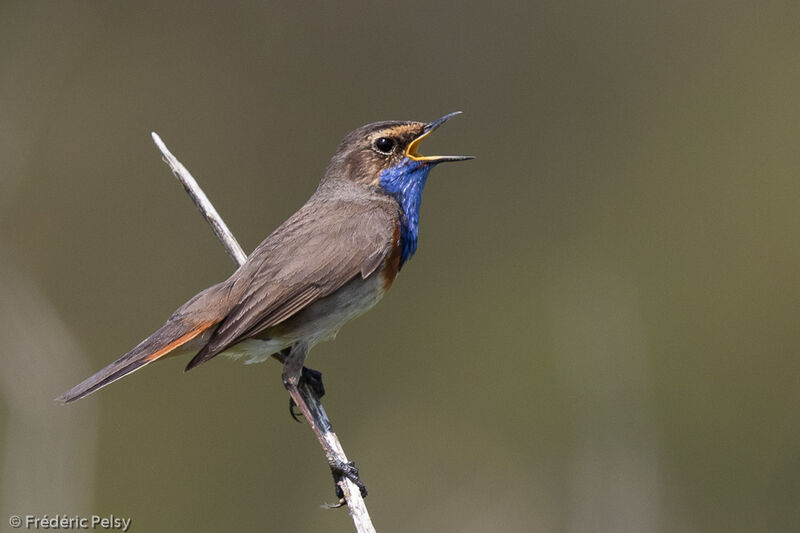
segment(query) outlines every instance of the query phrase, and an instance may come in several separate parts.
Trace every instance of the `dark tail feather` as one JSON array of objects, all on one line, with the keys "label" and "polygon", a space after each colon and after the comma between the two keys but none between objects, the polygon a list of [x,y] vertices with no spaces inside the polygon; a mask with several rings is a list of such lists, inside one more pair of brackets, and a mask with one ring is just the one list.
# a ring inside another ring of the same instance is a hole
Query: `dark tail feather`
[{"label": "dark tail feather", "polygon": [[154,361],[158,360],[196,337],[215,324],[215,322],[203,323],[188,330],[174,321],[170,320],[158,330],[126,354],[106,367],[60,396],[57,400],[64,403],[69,403],[82,398]]}]

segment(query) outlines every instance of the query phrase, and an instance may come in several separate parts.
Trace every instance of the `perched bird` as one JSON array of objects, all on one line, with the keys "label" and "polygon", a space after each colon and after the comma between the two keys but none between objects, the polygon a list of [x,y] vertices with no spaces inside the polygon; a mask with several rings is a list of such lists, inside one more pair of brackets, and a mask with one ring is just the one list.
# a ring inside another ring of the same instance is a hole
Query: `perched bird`
[{"label": "perched bird", "polygon": [[[419,143],[458,111],[431,122],[390,121],[367,124],[346,135],[333,156],[316,191],[302,207],[268,236],[227,280],[203,290],[177,309],[162,327],[117,360],[57,398],[64,403],[78,400],[160,358],[188,353],[193,355],[185,370],[189,370],[219,354],[245,358],[246,362],[258,362],[274,356],[283,363],[283,381],[293,401],[309,417],[297,387],[303,375],[305,356],[316,343],[333,337],[346,322],[372,308],[391,286],[398,272],[417,249],[421,197],[429,172],[438,163],[470,159],[470,156],[423,156],[418,153]],[[357,471],[349,465],[336,465],[340,473],[357,479]]]}]

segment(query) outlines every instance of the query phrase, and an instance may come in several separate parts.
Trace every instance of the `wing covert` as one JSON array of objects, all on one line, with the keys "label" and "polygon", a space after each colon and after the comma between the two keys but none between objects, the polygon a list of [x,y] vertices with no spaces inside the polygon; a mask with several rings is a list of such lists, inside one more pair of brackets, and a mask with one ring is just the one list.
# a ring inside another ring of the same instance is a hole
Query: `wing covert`
[{"label": "wing covert", "polygon": [[247,261],[234,275],[240,278],[236,281],[247,283],[237,303],[220,324],[207,344],[187,366],[188,370],[209,359],[236,343],[287,319],[315,301],[332,293],[357,275],[369,277],[392,251],[395,223],[391,204],[349,200],[314,202],[314,197],[256,248]]}]

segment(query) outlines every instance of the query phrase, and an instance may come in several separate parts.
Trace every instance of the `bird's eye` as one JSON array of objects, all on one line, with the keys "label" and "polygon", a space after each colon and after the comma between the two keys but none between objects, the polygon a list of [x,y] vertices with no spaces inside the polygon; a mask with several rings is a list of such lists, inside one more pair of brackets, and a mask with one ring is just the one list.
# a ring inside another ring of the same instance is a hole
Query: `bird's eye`
[{"label": "bird's eye", "polygon": [[386,154],[391,153],[395,146],[395,142],[393,139],[386,137],[381,137],[375,141],[374,146],[378,151]]}]

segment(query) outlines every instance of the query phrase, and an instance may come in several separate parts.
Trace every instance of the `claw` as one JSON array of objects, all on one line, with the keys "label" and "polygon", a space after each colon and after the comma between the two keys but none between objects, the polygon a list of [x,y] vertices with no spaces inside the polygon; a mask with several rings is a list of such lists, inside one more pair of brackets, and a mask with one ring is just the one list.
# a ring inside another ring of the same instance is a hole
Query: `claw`
[{"label": "claw", "polygon": [[294,400],[290,397],[289,400],[289,409],[290,415],[295,421],[299,423],[301,422],[298,418],[298,416],[303,416],[302,412],[296,413],[294,409],[298,406],[297,405]]},{"label": "claw", "polygon": [[339,505],[335,504],[330,507],[336,508],[346,504],[343,491],[338,483],[345,477],[351,480],[358,487],[362,497],[367,497],[367,490],[365,485],[360,479],[358,469],[352,461],[346,463],[338,461],[332,461],[330,465],[335,484],[336,494],[339,499]]}]

